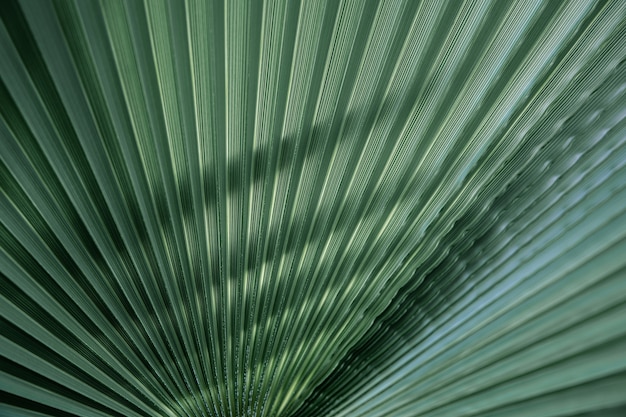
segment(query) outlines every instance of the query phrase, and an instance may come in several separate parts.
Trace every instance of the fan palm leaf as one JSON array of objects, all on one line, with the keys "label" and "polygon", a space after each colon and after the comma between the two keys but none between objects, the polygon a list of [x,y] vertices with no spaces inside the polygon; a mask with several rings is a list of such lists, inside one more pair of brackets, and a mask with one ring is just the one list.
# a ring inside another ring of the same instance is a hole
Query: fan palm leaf
[{"label": "fan palm leaf", "polygon": [[0,414],[11,416],[545,416],[622,415],[626,407],[626,1],[609,1],[334,1],[4,0],[0,6]]}]

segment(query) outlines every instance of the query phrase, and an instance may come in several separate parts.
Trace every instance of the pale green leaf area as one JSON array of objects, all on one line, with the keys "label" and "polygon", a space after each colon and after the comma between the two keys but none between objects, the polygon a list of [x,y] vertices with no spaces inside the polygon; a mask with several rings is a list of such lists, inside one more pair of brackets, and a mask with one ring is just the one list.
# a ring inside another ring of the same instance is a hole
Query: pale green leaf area
[{"label": "pale green leaf area", "polygon": [[374,0],[1,0],[0,9],[0,416],[370,417],[571,416],[626,416],[626,1]]}]

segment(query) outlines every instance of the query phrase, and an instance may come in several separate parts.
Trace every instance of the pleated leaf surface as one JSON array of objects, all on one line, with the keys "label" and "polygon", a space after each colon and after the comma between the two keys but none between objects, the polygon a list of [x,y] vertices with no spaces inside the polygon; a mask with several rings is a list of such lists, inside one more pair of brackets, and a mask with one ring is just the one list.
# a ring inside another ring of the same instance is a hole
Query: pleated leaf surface
[{"label": "pleated leaf surface", "polygon": [[10,416],[561,416],[624,415],[626,409],[626,1],[537,1],[289,0],[241,1],[168,0],[3,0],[0,7],[0,414]]}]

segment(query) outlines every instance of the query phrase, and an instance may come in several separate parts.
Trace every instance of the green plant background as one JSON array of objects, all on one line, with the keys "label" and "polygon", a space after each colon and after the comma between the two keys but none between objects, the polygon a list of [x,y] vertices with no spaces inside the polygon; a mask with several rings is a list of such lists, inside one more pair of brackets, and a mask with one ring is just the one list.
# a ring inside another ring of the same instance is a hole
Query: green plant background
[{"label": "green plant background", "polygon": [[0,6],[0,410],[2,416],[533,416],[626,416],[626,1],[558,1],[268,0],[264,1],[144,0],[2,0]]}]

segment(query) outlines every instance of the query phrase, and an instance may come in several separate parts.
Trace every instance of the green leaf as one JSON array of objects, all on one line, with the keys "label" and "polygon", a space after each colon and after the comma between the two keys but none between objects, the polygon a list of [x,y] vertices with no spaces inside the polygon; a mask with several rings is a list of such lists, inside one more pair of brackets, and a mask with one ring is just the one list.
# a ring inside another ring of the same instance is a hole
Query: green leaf
[{"label": "green leaf", "polygon": [[621,1],[336,1],[4,0],[0,10],[0,415],[18,416],[560,416],[621,415],[626,411],[626,148],[626,3]]}]

